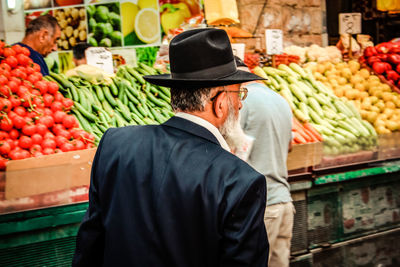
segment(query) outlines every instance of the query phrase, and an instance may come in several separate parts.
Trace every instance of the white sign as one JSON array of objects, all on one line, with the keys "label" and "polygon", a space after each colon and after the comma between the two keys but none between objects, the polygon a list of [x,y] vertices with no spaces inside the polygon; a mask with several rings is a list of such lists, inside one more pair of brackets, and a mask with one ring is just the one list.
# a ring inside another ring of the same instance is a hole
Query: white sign
[{"label": "white sign", "polygon": [[106,72],[112,74],[114,73],[113,62],[112,53],[107,49],[103,47],[90,47],[85,50],[86,60],[87,58],[87,64],[93,66],[100,68]]},{"label": "white sign", "polygon": [[361,33],[361,13],[339,13],[339,33],[342,34],[356,34]]},{"label": "white sign", "polygon": [[233,52],[233,54],[243,60],[244,60],[245,48],[245,44],[243,43],[234,43],[232,44],[231,44]]},{"label": "white sign", "polygon": [[272,55],[281,54],[283,53],[283,37],[282,30],[274,29],[267,29],[265,33],[266,39],[266,50],[268,55]]}]

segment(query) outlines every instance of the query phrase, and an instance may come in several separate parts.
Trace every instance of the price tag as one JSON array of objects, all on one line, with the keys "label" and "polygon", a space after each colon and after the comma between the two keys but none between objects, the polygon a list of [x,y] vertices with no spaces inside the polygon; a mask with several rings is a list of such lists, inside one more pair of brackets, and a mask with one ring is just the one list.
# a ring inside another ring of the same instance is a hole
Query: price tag
[{"label": "price tag", "polygon": [[109,50],[103,47],[91,47],[87,49],[86,48],[85,53],[87,61],[87,64],[93,66],[100,68],[106,72],[111,74],[114,73],[112,54]]},{"label": "price tag", "polygon": [[340,13],[339,16],[339,33],[342,34],[356,34],[361,33],[361,13]]},{"label": "price tag", "polygon": [[245,44],[243,43],[234,43],[232,44],[231,44],[233,52],[233,54],[243,60],[244,60],[245,48]]},{"label": "price tag", "polygon": [[267,29],[265,33],[266,39],[266,50],[268,55],[271,55],[282,54],[283,50],[283,37],[282,30],[274,29]]}]

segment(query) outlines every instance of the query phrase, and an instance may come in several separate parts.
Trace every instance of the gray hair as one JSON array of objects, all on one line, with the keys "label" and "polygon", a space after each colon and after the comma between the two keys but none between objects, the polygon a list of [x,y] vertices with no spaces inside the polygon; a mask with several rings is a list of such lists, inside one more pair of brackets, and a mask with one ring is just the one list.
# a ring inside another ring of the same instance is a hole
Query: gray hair
[{"label": "gray hair", "polygon": [[57,19],[52,16],[48,14],[40,16],[39,17],[31,21],[26,28],[25,33],[26,37],[27,36],[36,32],[39,31],[44,28],[50,30],[51,30],[51,34],[53,35],[57,27],[60,28]]},{"label": "gray hair", "polygon": [[182,88],[171,88],[171,105],[174,111],[190,112],[199,111],[204,111],[205,106],[210,97],[210,94],[215,87],[211,87],[209,88],[190,89]]}]

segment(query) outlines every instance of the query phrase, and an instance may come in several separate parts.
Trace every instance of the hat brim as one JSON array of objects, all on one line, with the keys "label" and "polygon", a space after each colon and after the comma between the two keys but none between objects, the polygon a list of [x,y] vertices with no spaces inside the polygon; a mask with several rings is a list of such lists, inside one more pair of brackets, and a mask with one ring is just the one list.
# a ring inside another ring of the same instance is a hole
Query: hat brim
[{"label": "hat brim", "polygon": [[240,70],[238,70],[231,75],[222,78],[216,79],[180,79],[172,78],[170,74],[154,75],[147,75],[142,77],[150,83],[161,86],[173,88],[185,88],[190,89],[215,87],[220,86],[236,84],[248,82],[258,80],[267,80],[252,73]]}]

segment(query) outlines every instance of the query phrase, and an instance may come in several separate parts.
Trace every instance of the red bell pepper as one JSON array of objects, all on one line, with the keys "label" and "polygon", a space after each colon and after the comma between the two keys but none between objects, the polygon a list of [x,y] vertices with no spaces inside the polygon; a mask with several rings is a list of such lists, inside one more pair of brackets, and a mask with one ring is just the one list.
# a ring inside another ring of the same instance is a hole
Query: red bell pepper
[{"label": "red bell pepper", "polygon": [[396,72],[400,74],[400,64],[398,64],[396,68]]},{"label": "red bell pepper", "polygon": [[400,64],[400,54],[389,54],[388,59],[388,61],[392,63],[393,64],[397,65]]},{"label": "red bell pepper", "polygon": [[378,53],[381,53],[385,54],[389,52],[389,50],[393,47],[394,43],[388,42],[383,42],[385,43],[378,44],[376,47],[376,49]]},{"label": "red bell pepper", "polygon": [[384,73],[387,69],[386,70],[387,66],[385,65],[389,63],[383,62],[374,62],[372,66],[373,70],[378,74],[381,74]]},{"label": "red bell pepper", "polygon": [[369,57],[377,55],[377,51],[375,47],[371,46],[369,47],[367,47],[364,51],[364,55],[365,57]]},{"label": "red bell pepper", "polygon": [[384,62],[388,61],[388,54],[378,54],[377,56],[380,60]]},{"label": "red bell pepper", "polygon": [[392,70],[390,70],[386,71],[387,76],[386,74],[386,76],[389,81],[393,81],[393,83],[397,82],[400,78],[400,76],[396,71]]},{"label": "red bell pepper", "polygon": [[369,57],[367,61],[368,63],[368,65],[372,66],[374,62],[380,62],[381,60],[376,56],[373,56]]}]

